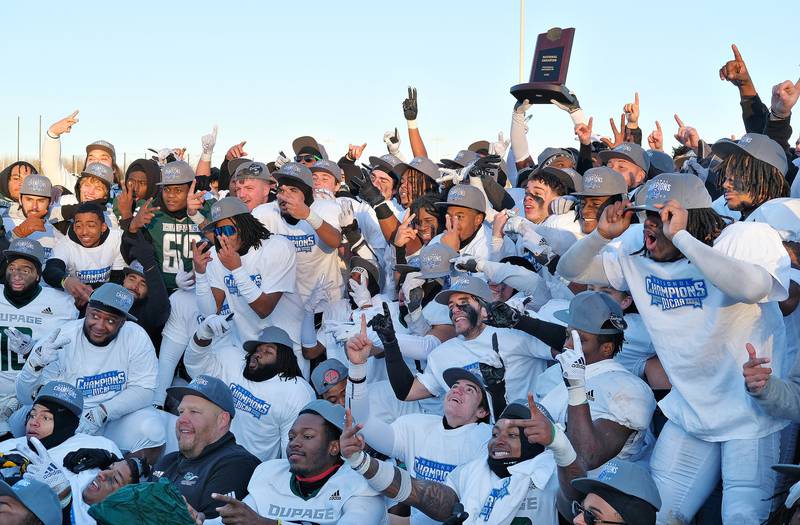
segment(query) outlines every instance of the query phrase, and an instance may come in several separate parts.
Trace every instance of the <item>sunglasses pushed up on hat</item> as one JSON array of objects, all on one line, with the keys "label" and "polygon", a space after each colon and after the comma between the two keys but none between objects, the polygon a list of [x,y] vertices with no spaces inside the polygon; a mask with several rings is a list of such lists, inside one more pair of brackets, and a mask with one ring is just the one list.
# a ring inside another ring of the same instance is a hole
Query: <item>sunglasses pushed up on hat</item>
[{"label": "sunglasses pushed up on hat", "polygon": [[306,154],[302,154],[304,155],[296,155],[294,158],[295,162],[316,162],[322,160],[322,158],[316,155]]}]

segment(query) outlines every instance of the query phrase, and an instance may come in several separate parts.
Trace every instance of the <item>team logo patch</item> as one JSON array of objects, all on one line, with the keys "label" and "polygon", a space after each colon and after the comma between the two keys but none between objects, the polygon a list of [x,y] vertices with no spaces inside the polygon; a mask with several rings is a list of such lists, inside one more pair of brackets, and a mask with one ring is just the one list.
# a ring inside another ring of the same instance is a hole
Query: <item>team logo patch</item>
[{"label": "team logo patch", "polygon": [[417,478],[431,481],[444,482],[449,473],[454,469],[456,465],[437,462],[417,456],[414,457],[414,471]]},{"label": "team logo patch", "polygon": [[181,485],[190,486],[195,485],[199,477],[199,476],[191,472],[187,472],[182,478],[180,482]]},{"label": "team logo patch", "polygon": [[263,416],[266,416],[271,408],[271,404],[253,395],[250,391],[235,383],[231,383],[229,386],[234,402],[235,407],[237,411],[241,411],[251,414],[255,419],[259,419]]},{"label": "team logo patch", "polygon": [[671,189],[671,182],[668,180],[663,180],[655,179],[648,184],[647,195],[647,201],[660,202],[665,202],[668,200]]},{"label": "team logo patch", "polygon": [[490,516],[494,506],[497,501],[511,494],[508,489],[511,479],[512,478],[508,477],[503,480],[503,484],[500,488],[492,489],[486,501],[482,507],[479,516],[485,522],[489,521]]},{"label": "team logo patch", "polygon": [[326,385],[337,384],[340,380],[340,375],[338,371],[334,370],[329,370],[323,374],[323,383]]},{"label": "team logo patch", "polygon": [[[224,277],[224,281],[226,286],[228,290],[231,295],[239,296],[239,291],[234,276],[231,274],[229,274]],[[261,274],[254,274],[250,275],[250,279],[259,287],[261,286],[262,280]]]},{"label": "team logo patch", "polygon": [[661,307],[662,311],[674,309],[686,306],[690,306],[693,308],[703,308],[703,301],[708,295],[705,280],[685,279],[666,280],[651,276],[647,276],[645,279],[647,293],[651,296],[651,305],[657,305]]},{"label": "team logo patch", "polygon": [[312,234],[308,235],[286,235],[285,237],[291,241],[295,245],[295,249],[297,253],[307,252],[308,253],[312,252],[313,249],[316,244],[315,236]]},{"label": "team logo patch", "polygon": [[85,397],[97,396],[112,392],[120,392],[124,389],[127,379],[125,371],[114,370],[95,375],[80,377],[76,380],[76,388],[82,392]]},{"label": "team logo patch", "polygon": [[604,179],[602,175],[596,174],[588,174],[584,176],[582,181],[584,190],[588,190],[595,189],[599,188],[602,184]]}]

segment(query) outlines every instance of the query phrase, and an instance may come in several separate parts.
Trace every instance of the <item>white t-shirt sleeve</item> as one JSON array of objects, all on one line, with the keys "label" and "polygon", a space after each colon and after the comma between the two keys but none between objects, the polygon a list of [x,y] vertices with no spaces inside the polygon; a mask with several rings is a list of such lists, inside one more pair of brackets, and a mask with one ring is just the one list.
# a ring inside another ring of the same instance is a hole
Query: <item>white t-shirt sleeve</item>
[{"label": "white t-shirt sleeve", "polygon": [[622,291],[627,291],[628,287],[619,258],[623,255],[620,253],[621,247],[614,248],[605,249],[599,254],[602,258],[603,265],[606,276],[610,284],[614,289]]},{"label": "white t-shirt sleeve", "polygon": [[114,249],[115,256],[112,265],[112,270],[122,270],[127,266],[122,256],[121,251],[121,246],[122,232],[119,230],[111,230],[109,237],[106,242],[111,242]]},{"label": "white t-shirt sleeve", "polygon": [[296,292],[296,254],[293,244],[283,237],[274,235],[262,249],[259,262],[259,269],[267,271],[261,271],[262,279],[260,288],[263,293],[283,292],[292,293]]}]

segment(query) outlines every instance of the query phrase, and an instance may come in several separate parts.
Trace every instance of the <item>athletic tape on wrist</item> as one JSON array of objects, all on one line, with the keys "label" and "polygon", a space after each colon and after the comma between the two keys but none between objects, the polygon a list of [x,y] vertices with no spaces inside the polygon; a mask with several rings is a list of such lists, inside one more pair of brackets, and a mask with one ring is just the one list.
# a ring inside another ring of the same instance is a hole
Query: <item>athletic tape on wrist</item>
[{"label": "athletic tape on wrist", "polygon": [[357,363],[349,363],[348,372],[349,378],[356,380],[360,380],[366,377],[366,363],[355,364]]},{"label": "athletic tape on wrist", "polygon": [[415,119],[411,120],[407,120],[407,125],[408,129],[417,129],[417,127],[418,127]]},{"label": "athletic tape on wrist", "polygon": [[568,404],[571,406],[578,406],[587,403],[587,399],[585,387],[578,387],[568,388]]},{"label": "athletic tape on wrist", "polygon": [[370,487],[379,492],[383,493],[393,482],[395,467],[383,461],[379,461],[378,470],[375,476],[367,480]]},{"label": "athletic tape on wrist", "polygon": [[398,469],[400,473],[401,479],[401,485],[398,493],[392,500],[396,502],[402,502],[409,498],[412,488],[412,484],[410,475],[408,471],[403,469]]},{"label": "athletic tape on wrist", "polygon": [[312,211],[311,211],[306,219],[305,219],[315,230],[320,228],[324,222],[322,218]]},{"label": "athletic tape on wrist", "polygon": [[566,435],[561,429],[554,425],[552,425],[553,433],[553,442],[546,447],[553,453],[554,460],[559,467],[565,467],[573,463],[576,459],[577,455],[571,443]]},{"label": "athletic tape on wrist", "polygon": [[248,304],[252,303],[260,297],[262,293],[260,289],[247,273],[243,267],[239,267],[231,272],[236,282],[236,285],[240,296],[245,299]]}]

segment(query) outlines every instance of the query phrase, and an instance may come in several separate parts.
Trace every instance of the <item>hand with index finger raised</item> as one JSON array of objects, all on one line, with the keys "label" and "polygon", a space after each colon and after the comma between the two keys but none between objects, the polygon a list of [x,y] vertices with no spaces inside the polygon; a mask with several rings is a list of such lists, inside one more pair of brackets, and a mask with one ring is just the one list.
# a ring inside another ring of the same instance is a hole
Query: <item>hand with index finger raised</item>
[{"label": "hand with index finger raised", "polygon": [[759,394],[766,386],[771,376],[772,368],[763,366],[764,365],[770,363],[771,359],[767,357],[757,358],[756,348],[750,343],[746,343],[746,349],[749,357],[748,361],[743,364],[743,374],[747,390],[754,394]]}]

